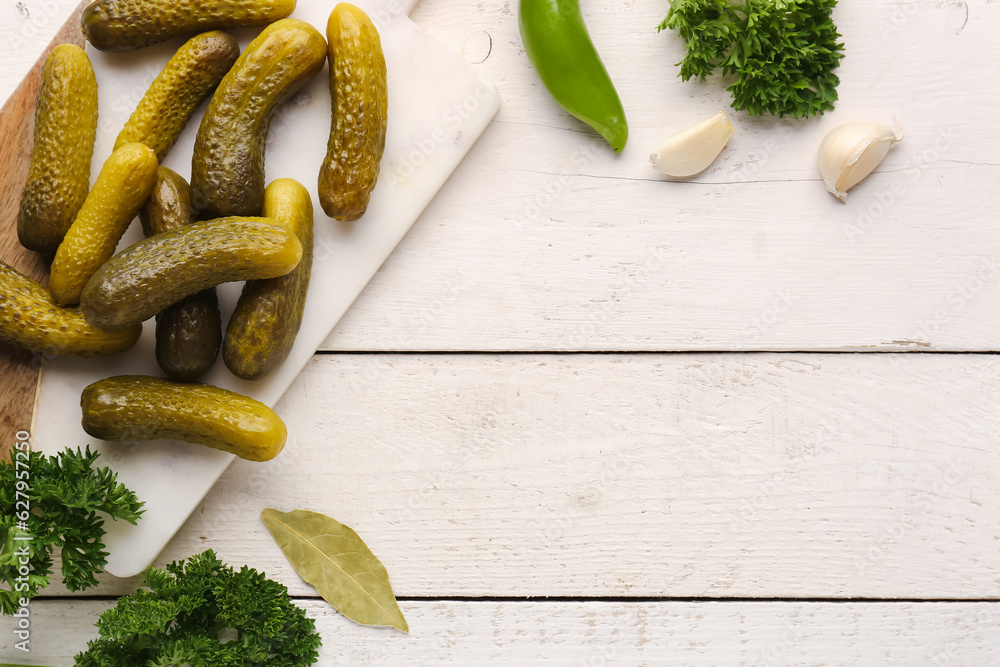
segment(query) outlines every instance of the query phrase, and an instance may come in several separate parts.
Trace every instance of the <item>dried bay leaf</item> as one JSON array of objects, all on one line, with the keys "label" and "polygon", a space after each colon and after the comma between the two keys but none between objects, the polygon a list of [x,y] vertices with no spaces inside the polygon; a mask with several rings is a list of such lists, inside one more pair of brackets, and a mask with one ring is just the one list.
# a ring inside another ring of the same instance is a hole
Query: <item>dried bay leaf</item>
[{"label": "dried bay leaf", "polygon": [[353,529],[323,514],[304,510],[295,510],[286,513],[267,507],[261,514],[262,520],[294,569],[306,582],[314,586],[319,594],[340,613],[354,621],[366,625],[389,626],[408,633],[408,627],[394,596],[386,569]]}]

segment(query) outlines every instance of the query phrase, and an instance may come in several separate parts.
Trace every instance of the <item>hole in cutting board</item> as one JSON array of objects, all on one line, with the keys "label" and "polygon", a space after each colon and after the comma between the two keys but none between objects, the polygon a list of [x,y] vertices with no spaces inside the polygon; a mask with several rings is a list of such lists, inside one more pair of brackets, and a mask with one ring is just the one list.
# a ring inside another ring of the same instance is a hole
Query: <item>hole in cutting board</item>
[{"label": "hole in cutting board", "polygon": [[487,31],[477,31],[466,38],[462,51],[465,58],[470,64],[479,64],[485,61],[491,53],[492,49],[492,37]]}]

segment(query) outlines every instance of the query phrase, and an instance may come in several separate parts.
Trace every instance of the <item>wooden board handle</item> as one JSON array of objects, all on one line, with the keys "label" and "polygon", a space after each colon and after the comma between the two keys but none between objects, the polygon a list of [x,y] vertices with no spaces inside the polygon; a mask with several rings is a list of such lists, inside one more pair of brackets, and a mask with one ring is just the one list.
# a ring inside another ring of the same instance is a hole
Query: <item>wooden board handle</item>
[{"label": "wooden board handle", "polygon": [[[55,46],[66,42],[84,47],[84,38],[79,24],[86,1],[71,15],[29,73],[0,110],[0,167],[0,260],[35,279],[47,280],[47,259],[22,247],[17,239],[16,224],[21,195],[28,174],[34,127],[34,114],[41,72],[45,59]],[[44,362],[43,357],[0,342],[0,456],[6,458],[15,441],[15,433],[30,429],[40,368]]]}]

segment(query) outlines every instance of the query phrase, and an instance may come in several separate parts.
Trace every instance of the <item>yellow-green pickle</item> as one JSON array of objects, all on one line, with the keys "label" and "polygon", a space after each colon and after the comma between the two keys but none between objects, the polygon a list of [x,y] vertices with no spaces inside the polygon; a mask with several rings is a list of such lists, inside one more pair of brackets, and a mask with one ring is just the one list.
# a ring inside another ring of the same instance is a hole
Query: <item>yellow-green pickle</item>
[{"label": "yellow-green pickle", "polygon": [[338,3],[328,21],[327,33],[330,68],[330,86],[333,109],[327,155],[321,168],[318,183],[321,205],[328,216],[340,221],[349,221],[361,218],[365,212],[378,179],[380,163],[384,151],[387,126],[387,84],[386,65],[378,32],[366,13],[350,3]]},{"label": "yellow-green pickle", "polygon": [[294,19],[284,19],[269,26],[249,45],[214,93],[197,134],[192,160],[191,184],[192,202],[203,218],[260,215],[263,203],[265,180],[265,147],[271,118],[276,110],[323,68],[326,57],[326,43],[322,35],[308,23]]},{"label": "yellow-green pickle", "polygon": [[203,445],[231,453],[250,461],[269,461],[283,449],[287,435],[286,427],[278,415],[263,403],[228,390],[204,384],[183,383],[141,375],[107,377],[85,388],[81,396],[82,424],[85,431],[93,437],[111,441],[127,441],[161,439],[174,439]]},{"label": "yellow-green pickle", "polygon": [[280,366],[292,349],[303,317],[311,272],[313,241],[313,209],[310,193],[294,179],[280,179],[271,183],[265,191],[264,216],[286,226],[295,233],[303,248],[303,256],[296,268],[284,276],[266,280],[249,281],[245,285],[228,325],[223,350],[224,363],[235,375],[243,379],[254,380],[265,376]]},{"label": "yellow-green pickle", "polygon": [[179,229],[153,236],[124,250],[102,265],[86,285],[81,300],[81,308],[87,321],[105,330],[117,330],[146,320],[186,297],[225,282],[269,278],[287,274],[300,262],[303,248],[294,233],[266,218],[231,217],[191,224]]},{"label": "yellow-green pickle", "polygon": [[114,151],[105,163],[85,202],[56,252],[51,268],[49,287],[56,305],[69,305],[78,303],[85,284],[99,267],[112,256],[125,231],[147,199],[155,181],[158,164],[154,151],[143,144],[129,143]]},{"label": "yellow-green pickle", "polygon": [[295,8],[295,0],[98,0],[87,7],[82,15],[81,26],[86,37],[95,48],[104,51],[127,51],[145,47],[177,37],[186,37],[205,31],[238,27],[265,26],[290,15]]},{"label": "yellow-green pickle", "polygon": [[96,78],[90,61],[83,49],[71,44],[63,44],[55,48],[48,57],[43,68],[35,118],[34,140],[28,178],[21,198],[17,224],[18,239],[24,247],[47,254],[55,252],[84,202],[90,188],[90,176],[98,119],[98,99]]},{"label": "yellow-green pickle", "polygon": [[182,45],[153,82],[116,139],[115,149],[129,142],[143,143],[153,149],[161,163],[174,144],[198,106],[212,93],[239,56],[239,46],[235,38],[222,31],[212,31],[195,36]]},{"label": "yellow-green pickle", "polygon": [[86,321],[79,309],[61,308],[54,303],[48,291],[43,286],[0,261],[0,340],[35,352],[68,356],[99,356],[115,354],[131,348],[138,340],[141,334],[141,327],[137,325],[114,332],[106,332],[95,327]]},{"label": "yellow-green pickle", "polygon": [[[207,373],[215,363],[222,341],[221,318],[216,291],[213,287],[192,295],[168,307],[156,315],[155,340],[155,353],[158,364],[163,371],[174,379],[192,381]],[[140,212],[140,218],[145,236],[149,237],[181,228],[194,222],[187,182],[177,173],[165,167],[159,167],[157,178],[149,199]]]}]

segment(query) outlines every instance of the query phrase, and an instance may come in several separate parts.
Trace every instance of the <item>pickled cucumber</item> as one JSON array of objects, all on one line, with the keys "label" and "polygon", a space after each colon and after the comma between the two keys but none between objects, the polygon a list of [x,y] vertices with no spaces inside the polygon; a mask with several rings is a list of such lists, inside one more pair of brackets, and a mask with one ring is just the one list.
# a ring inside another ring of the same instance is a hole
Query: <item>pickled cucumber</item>
[{"label": "pickled cucumber", "polygon": [[313,211],[311,197],[306,188],[293,179],[282,179],[272,182],[265,191],[264,216],[286,226],[295,233],[303,248],[302,259],[293,271],[281,277],[247,282],[229,322],[222,355],[226,365],[237,377],[250,380],[258,379],[270,373],[283,362],[291,350],[302,321],[312,266],[313,230]]},{"label": "pickled cucumber", "polygon": [[362,10],[350,3],[339,3],[332,12],[327,27],[330,68],[330,87],[333,104],[332,122],[327,154],[319,174],[319,193],[321,205],[328,216],[340,221],[355,220],[363,216],[378,178],[380,163],[384,149],[387,126],[387,90],[386,65],[377,29]]},{"label": "pickled cucumber", "polygon": [[[216,291],[213,287],[185,298],[156,315],[155,355],[160,368],[172,378],[189,381],[195,380],[209,371],[215,363],[222,342],[221,319]],[[157,178],[149,199],[139,214],[146,237],[182,228],[193,222],[187,181],[175,172],[165,167],[160,167],[157,172]]]},{"label": "pickled cucumber", "polygon": [[239,46],[235,38],[222,31],[211,31],[193,37],[179,49],[152,83],[116,140],[115,149],[129,142],[143,143],[153,149],[161,162],[174,144],[195,110],[214,90],[239,56]]},{"label": "pickled cucumber", "polygon": [[71,356],[98,356],[114,354],[131,348],[140,337],[141,327],[137,325],[117,332],[105,332],[86,322],[79,309],[60,308],[54,304],[49,293],[44,287],[0,261],[0,340],[35,352]]},{"label": "pickled cucumber", "polygon": [[191,191],[193,203],[203,218],[227,216],[259,216],[263,205],[265,148],[270,121],[274,112],[322,68],[326,58],[326,43],[321,34],[309,24],[295,19],[284,19],[269,26],[252,42],[220,84],[213,96],[197,134],[192,161]]},{"label": "pickled cucumber", "polygon": [[285,227],[265,218],[245,218],[233,217],[191,224],[180,229],[153,236],[128,248],[107,261],[91,278],[83,291],[81,308],[87,321],[105,330],[116,330],[144,321],[184,298],[218,284],[230,281],[271,278],[286,274],[296,267],[302,255],[302,246],[294,234]]},{"label": "pickled cucumber", "polygon": [[93,68],[84,50],[72,44],[63,44],[55,48],[48,57],[43,68],[35,118],[34,140],[28,178],[22,194],[17,224],[19,242],[28,249],[50,254],[55,252],[84,202],[90,188],[90,174],[96,134],[98,113],[97,85]]},{"label": "pickled cucumber", "polygon": [[193,35],[205,31],[243,26],[264,26],[290,15],[295,8],[295,0],[175,0],[98,0],[84,10],[81,23],[84,34],[94,47],[103,51],[126,51],[146,47],[172,38]]},{"label": "pickled cucumber", "polygon": [[81,397],[82,421],[84,430],[93,437],[113,441],[173,439],[200,444],[231,453],[250,461],[266,461],[275,457],[283,448],[287,435],[286,427],[278,415],[264,404],[231,391],[208,385],[183,383],[146,376],[113,376],[85,387]]},{"label": "pickled cucumber", "polygon": [[128,143],[114,151],[105,164],[77,216],[57,250],[51,268],[49,288],[57,305],[77,304],[85,283],[103,263],[111,257],[126,229],[146,200],[154,184],[158,165],[155,153],[147,146],[136,143]]}]

